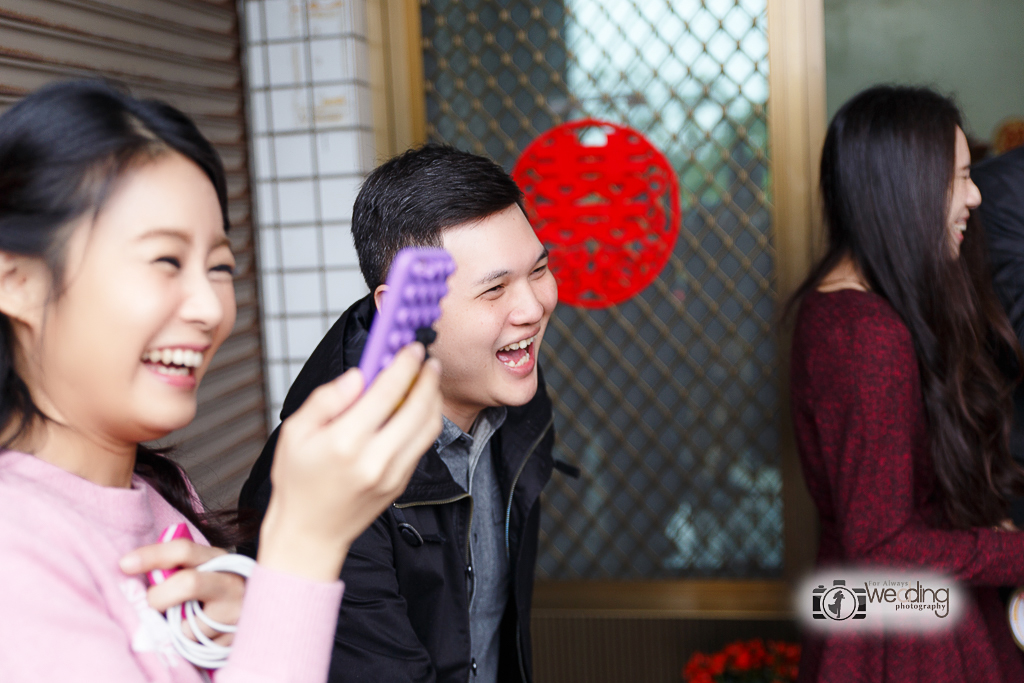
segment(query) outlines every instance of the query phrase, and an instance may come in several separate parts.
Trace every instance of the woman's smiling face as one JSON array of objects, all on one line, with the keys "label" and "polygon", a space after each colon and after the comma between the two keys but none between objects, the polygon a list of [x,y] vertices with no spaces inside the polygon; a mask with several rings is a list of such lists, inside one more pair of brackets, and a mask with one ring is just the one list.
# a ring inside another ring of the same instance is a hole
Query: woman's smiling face
[{"label": "woman's smiling face", "polygon": [[958,257],[971,210],[975,209],[981,204],[982,198],[979,190],[970,177],[970,150],[967,138],[961,129],[957,126],[955,140],[954,174],[949,194],[949,203],[947,221],[947,230],[954,254]]},{"label": "woman's smiling face", "polygon": [[232,330],[236,313],[232,274],[234,264],[214,186],[201,169],[179,153],[169,152],[135,166],[120,179],[99,213],[74,225],[65,249],[63,280],[58,291],[50,293],[36,325],[18,325],[22,374],[41,410],[57,422],[107,444],[153,440],[190,423],[196,412],[196,389],[214,353]]}]

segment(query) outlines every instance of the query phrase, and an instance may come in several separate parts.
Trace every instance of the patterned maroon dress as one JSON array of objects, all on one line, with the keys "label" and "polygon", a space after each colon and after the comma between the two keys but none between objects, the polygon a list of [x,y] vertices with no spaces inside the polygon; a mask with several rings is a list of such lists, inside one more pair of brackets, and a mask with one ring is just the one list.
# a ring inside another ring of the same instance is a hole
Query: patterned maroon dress
[{"label": "patterned maroon dress", "polygon": [[954,530],[946,525],[933,498],[934,470],[928,452],[928,434],[917,361],[909,331],[887,301],[875,294],[850,289],[830,293],[810,292],[800,306],[792,349],[791,384],[795,432],[807,486],[819,512],[821,533],[817,565],[923,567],[955,577],[968,591],[963,617],[955,628],[937,635],[805,636],[799,681],[899,681],[1024,681],[1024,660],[1013,642],[997,586],[1024,584],[1024,533],[986,529]]}]

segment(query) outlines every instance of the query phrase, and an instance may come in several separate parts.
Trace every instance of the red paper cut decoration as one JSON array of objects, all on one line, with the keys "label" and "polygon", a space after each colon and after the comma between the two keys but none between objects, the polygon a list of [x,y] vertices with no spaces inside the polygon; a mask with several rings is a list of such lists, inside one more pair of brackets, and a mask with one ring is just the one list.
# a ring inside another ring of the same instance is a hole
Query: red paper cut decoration
[{"label": "red paper cut decoration", "polygon": [[560,301],[587,308],[604,308],[627,301],[652,283],[667,264],[678,235],[680,212],[678,179],[668,160],[639,131],[604,121],[589,119],[562,124],[542,134],[525,149],[516,165],[512,175],[524,192],[527,215],[540,240],[550,252],[550,267],[558,282]]}]

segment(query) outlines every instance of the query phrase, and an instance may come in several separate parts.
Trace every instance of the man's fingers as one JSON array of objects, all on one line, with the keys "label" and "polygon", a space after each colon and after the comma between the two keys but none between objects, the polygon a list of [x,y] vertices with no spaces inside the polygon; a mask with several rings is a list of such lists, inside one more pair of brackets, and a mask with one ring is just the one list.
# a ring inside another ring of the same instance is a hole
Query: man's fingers
[{"label": "man's fingers", "polygon": [[180,567],[194,567],[226,552],[222,549],[201,545],[186,539],[177,539],[169,542],[153,544],[136,549],[123,557],[120,562],[120,566],[123,572],[130,575],[144,573],[156,569],[174,569]]}]

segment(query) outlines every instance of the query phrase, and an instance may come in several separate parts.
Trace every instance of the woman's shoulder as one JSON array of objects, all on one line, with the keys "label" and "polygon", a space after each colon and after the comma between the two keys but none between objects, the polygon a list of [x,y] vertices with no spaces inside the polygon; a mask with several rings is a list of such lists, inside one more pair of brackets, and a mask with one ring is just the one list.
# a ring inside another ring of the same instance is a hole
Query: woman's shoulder
[{"label": "woman's shoulder", "polygon": [[916,353],[909,330],[895,310],[885,298],[875,293],[849,289],[826,292],[813,291],[807,294],[801,304],[793,337],[792,360],[794,373],[812,376],[843,374],[848,371],[853,373],[848,379],[853,382],[856,376],[873,375],[877,373],[910,377],[917,367]]},{"label": "woman's shoulder", "polygon": [[81,563],[69,556],[68,549],[76,547],[80,543],[83,529],[79,510],[57,494],[34,474],[30,463],[22,462],[26,455],[0,451],[0,556],[5,557],[5,575],[18,569],[21,573],[45,571],[47,567],[80,567]]},{"label": "woman's shoulder", "polygon": [[834,343],[842,339],[873,340],[882,343],[912,343],[909,330],[892,305],[883,297],[873,292],[853,289],[841,289],[829,292],[812,291],[805,295],[801,303],[797,319],[796,336],[806,336]]}]

